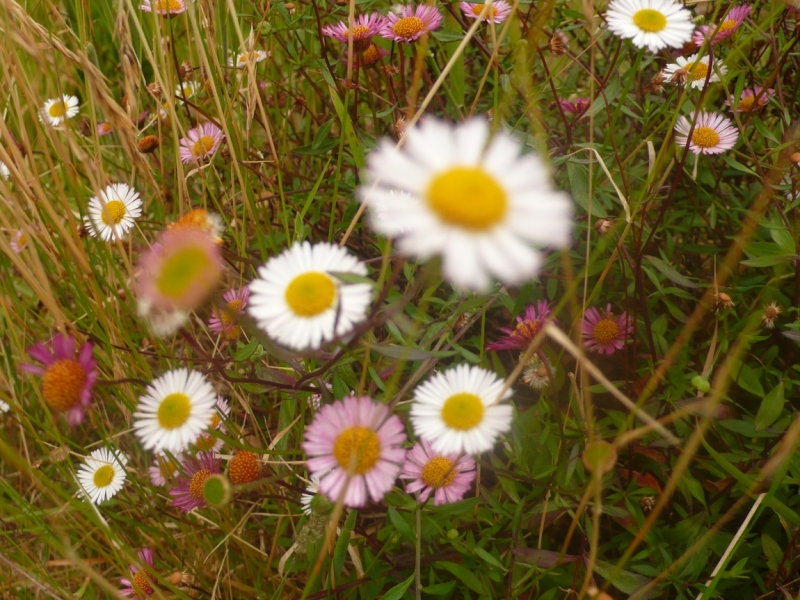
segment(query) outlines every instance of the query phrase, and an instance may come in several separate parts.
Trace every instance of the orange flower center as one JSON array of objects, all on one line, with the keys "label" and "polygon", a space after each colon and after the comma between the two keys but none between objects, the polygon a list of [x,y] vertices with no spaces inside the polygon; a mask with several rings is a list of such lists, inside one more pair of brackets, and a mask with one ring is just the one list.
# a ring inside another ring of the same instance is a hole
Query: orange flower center
[{"label": "orange flower center", "polygon": [[716,33],[720,33],[732,30],[737,28],[739,23],[737,20],[728,19],[723,22],[717,29]]},{"label": "orange flower center", "polygon": [[136,597],[142,599],[154,594],[154,590],[151,584],[155,582],[155,576],[144,568],[135,574],[132,578],[132,586]]},{"label": "orange flower center", "polygon": [[201,434],[197,439],[193,445],[200,451],[212,451],[218,440],[219,439],[214,436],[210,434]]},{"label": "orange flower center", "polygon": [[456,471],[453,467],[453,461],[445,457],[439,456],[431,459],[425,466],[422,471],[421,478],[426,485],[435,488],[446,487],[452,484],[456,476]]},{"label": "orange flower center", "polygon": [[422,32],[424,28],[424,23],[421,18],[414,16],[410,17],[405,17],[398,20],[393,26],[392,30],[395,35],[404,38],[410,38]]},{"label": "orange flower center", "polygon": [[515,334],[522,337],[526,339],[533,339],[539,330],[539,326],[538,321],[523,321],[516,326],[515,330]]},{"label": "orange flower center", "polygon": [[755,96],[749,96],[747,97],[741,98],[738,104],[738,108],[740,111],[749,112],[759,107],[754,107],[755,101]]},{"label": "orange flower center", "polygon": [[[356,25],[352,30],[353,40],[361,40],[367,38],[370,30],[368,26],[362,25]],[[345,37],[349,36],[349,29],[344,32]]]},{"label": "orange flower center", "polygon": [[700,127],[696,127],[692,134],[692,142],[697,146],[701,148],[711,148],[716,147],[720,140],[718,133],[713,128],[702,126]]},{"label": "orange flower center", "polygon": [[179,0],[156,0],[155,6],[155,10],[161,12],[179,12],[182,10],[182,6]]},{"label": "orange flower center", "polygon": [[708,73],[708,65],[702,62],[697,62],[689,63],[683,68],[690,73],[689,77],[691,81],[704,80]]},{"label": "orange flower center", "polygon": [[203,500],[203,486],[205,482],[212,474],[210,470],[206,469],[202,469],[195,473],[190,481],[189,486],[189,490],[192,497],[199,500]]},{"label": "orange flower center", "polygon": [[367,65],[376,62],[381,58],[381,54],[379,49],[376,44],[371,43],[367,49],[362,52],[361,56],[362,64]]},{"label": "orange flower center", "polygon": [[76,361],[72,359],[60,359],[48,367],[43,376],[42,383],[42,392],[46,402],[52,409],[64,411],[71,409],[79,404],[84,385],[87,378],[87,374],[83,367]]},{"label": "orange flower center", "polygon": [[242,300],[238,299],[235,299],[227,303],[220,316],[222,323],[227,326],[234,324],[242,308]]},{"label": "orange flower center", "polygon": [[[473,4],[471,10],[475,16],[481,16],[485,12],[486,6],[485,4]],[[485,19],[494,19],[497,15],[497,10],[495,6],[491,6]]]},{"label": "orange flower center", "polygon": [[615,321],[606,318],[598,322],[594,327],[593,332],[593,336],[596,341],[602,344],[612,343],[620,338],[620,331],[619,327]]},{"label": "orange flower center", "polygon": [[239,485],[255,481],[261,478],[261,466],[256,455],[248,451],[240,451],[234,456],[229,465],[228,476],[232,484]]},{"label": "orange flower center", "polygon": [[191,151],[193,156],[197,157],[201,157],[205,156],[210,153],[213,148],[214,148],[215,142],[214,138],[204,135],[197,140],[192,147]]},{"label": "orange flower center", "polygon": [[349,471],[352,465],[354,475],[362,475],[371,470],[380,457],[381,447],[378,435],[372,430],[363,426],[354,426],[341,431],[334,444],[333,454],[340,466],[344,469]]}]

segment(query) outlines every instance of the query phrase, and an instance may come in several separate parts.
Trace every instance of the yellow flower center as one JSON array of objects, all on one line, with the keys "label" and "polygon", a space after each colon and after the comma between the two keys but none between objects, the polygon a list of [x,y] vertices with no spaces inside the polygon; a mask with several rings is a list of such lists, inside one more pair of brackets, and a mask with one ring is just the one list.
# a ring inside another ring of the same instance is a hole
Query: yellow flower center
[{"label": "yellow flower center", "polygon": [[220,315],[220,319],[225,326],[234,324],[242,308],[242,300],[238,299],[234,299],[227,304]]},{"label": "yellow flower center", "polygon": [[70,359],[60,359],[49,366],[42,377],[42,391],[45,401],[52,409],[64,411],[71,409],[79,404],[87,375],[84,369],[77,361]]},{"label": "yellow flower center", "polygon": [[178,251],[166,260],[156,281],[159,292],[166,296],[176,300],[185,294],[190,286],[196,283],[207,281],[208,273],[213,266],[209,254],[201,247],[189,246]]},{"label": "yellow flower center", "polygon": [[616,341],[620,336],[620,329],[616,322],[610,319],[603,319],[596,324],[593,329],[593,336],[596,341],[602,344],[606,344]]},{"label": "yellow flower center", "polygon": [[747,97],[741,98],[738,104],[738,108],[740,111],[749,112],[754,110],[755,96],[749,96]]},{"label": "yellow flower center", "polygon": [[162,12],[179,12],[182,10],[182,6],[179,0],[156,0],[155,5],[155,10]]},{"label": "yellow flower center", "polygon": [[[352,30],[353,40],[360,40],[364,39],[368,36],[370,29],[368,26],[362,25],[356,25]],[[344,32],[345,39],[349,36],[349,29]]]},{"label": "yellow flower center", "polygon": [[157,458],[158,467],[160,475],[166,480],[170,479],[176,473],[177,467],[174,462],[167,457],[160,454]]},{"label": "yellow flower center", "polygon": [[154,590],[151,584],[155,581],[155,577],[145,569],[140,570],[133,576],[131,581],[135,596],[140,599],[146,598],[154,593]]},{"label": "yellow flower center", "polygon": [[197,439],[194,444],[198,451],[204,452],[213,450],[218,440],[214,435],[210,434],[201,434]]},{"label": "yellow flower center", "polygon": [[422,471],[421,478],[426,485],[435,488],[446,487],[453,483],[456,476],[456,471],[453,467],[453,463],[450,459],[440,456],[431,459],[425,466]]},{"label": "yellow flower center", "polygon": [[657,10],[648,8],[637,11],[633,16],[633,22],[638,28],[646,32],[651,33],[659,32],[665,29],[667,25],[667,20],[664,14]]},{"label": "yellow flower center", "polygon": [[113,480],[115,473],[114,468],[109,465],[103,465],[95,471],[93,478],[93,482],[96,487],[99,488],[107,487]]},{"label": "yellow flower center", "polygon": [[364,426],[354,426],[341,431],[334,444],[333,454],[340,466],[348,472],[352,467],[354,475],[362,475],[370,471],[379,459],[381,450],[380,439],[374,431]]},{"label": "yellow flower center", "polygon": [[157,414],[159,425],[165,429],[174,429],[180,427],[188,420],[191,413],[191,402],[189,397],[185,393],[177,392],[168,395],[162,400],[159,406]]},{"label": "yellow flower center", "polygon": [[690,73],[690,77],[690,81],[705,80],[708,73],[708,65],[699,61],[686,64],[684,69]]},{"label": "yellow flower center", "polygon": [[64,117],[67,112],[68,106],[65,102],[61,101],[57,101],[50,106],[48,110],[49,115],[54,118],[59,118]]},{"label": "yellow flower center", "polygon": [[119,224],[126,214],[127,210],[125,204],[121,201],[116,199],[106,202],[106,203],[101,212],[101,219],[104,224],[108,226]]},{"label": "yellow flower center", "polygon": [[210,420],[209,428],[211,429],[215,429],[220,425],[222,420],[218,413],[215,412],[212,416]]},{"label": "yellow flower center", "polygon": [[233,485],[239,485],[252,482],[261,478],[261,466],[259,463],[258,458],[254,453],[247,451],[239,451],[229,463],[228,477]]},{"label": "yellow flower center", "polygon": [[17,238],[17,246],[21,249],[25,248],[27,245],[29,240],[28,239],[27,234],[23,233]]},{"label": "yellow flower center", "polygon": [[719,135],[713,128],[703,126],[694,128],[692,136],[692,142],[697,146],[704,148],[713,148],[719,143],[720,139]]},{"label": "yellow flower center", "polygon": [[[472,11],[475,16],[480,16],[486,12],[486,4],[473,4],[471,8]],[[486,17],[488,19],[494,19],[497,14],[497,10],[495,6],[491,6]]]},{"label": "yellow flower center", "polygon": [[215,142],[214,138],[204,135],[197,140],[193,145],[191,151],[192,151],[192,155],[199,158],[207,155],[214,148]]},{"label": "yellow flower center", "polygon": [[382,57],[379,49],[376,44],[371,43],[367,49],[362,52],[361,56],[362,64],[371,64],[378,61]]},{"label": "yellow flower center", "polygon": [[103,122],[99,124],[98,125],[100,134],[101,133],[107,133],[111,132],[112,128],[110,124],[111,123]]},{"label": "yellow flower center", "polygon": [[445,402],[442,408],[441,417],[445,424],[450,428],[462,431],[469,430],[480,424],[483,419],[484,411],[483,403],[478,396],[467,392],[453,394]]},{"label": "yellow flower center", "polygon": [[523,321],[516,326],[515,330],[515,334],[522,337],[526,339],[533,339],[539,330],[539,326],[538,321]]},{"label": "yellow flower center", "polygon": [[298,316],[309,318],[317,315],[329,309],[334,305],[337,295],[336,285],[330,276],[321,272],[310,271],[294,278],[287,287],[285,294],[286,301],[292,311]]},{"label": "yellow flower center", "polygon": [[206,469],[202,469],[196,472],[190,481],[189,486],[189,490],[192,497],[199,500],[203,499],[203,486],[205,482],[212,474],[210,470]]},{"label": "yellow flower center", "polygon": [[418,17],[412,16],[410,17],[405,17],[400,19],[393,25],[392,30],[395,35],[405,38],[409,38],[414,36],[424,30],[424,22]]},{"label": "yellow flower center", "polygon": [[737,28],[739,22],[735,20],[730,19],[726,20],[717,28],[716,33],[720,33],[728,31]]},{"label": "yellow flower center", "polygon": [[454,167],[434,177],[427,191],[427,201],[430,207],[445,223],[476,231],[486,231],[504,219],[508,209],[508,201],[506,193],[495,178],[480,168],[472,167]]}]

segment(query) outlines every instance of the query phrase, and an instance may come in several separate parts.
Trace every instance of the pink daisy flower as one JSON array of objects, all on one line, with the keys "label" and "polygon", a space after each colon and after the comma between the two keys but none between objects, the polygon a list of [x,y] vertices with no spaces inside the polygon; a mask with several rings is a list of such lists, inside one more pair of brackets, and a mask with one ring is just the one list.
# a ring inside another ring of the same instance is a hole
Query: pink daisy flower
[{"label": "pink daisy flower", "polygon": [[165,486],[167,482],[172,480],[179,472],[178,461],[182,460],[180,454],[173,455],[176,460],[171,459],[165,452],[161,451],[155,455],[153,464],[149,469],[149,477],[152,484],[161,487]]},{"label": "pink daisy flower", "polygon": [[[760,86],[756,86],[753,88],[747,88],[743,89],[738,103],[735,110],[738,112],[753,112],[759,110],[768,104],[770,100],[775,94],[775,90],[771,88],[766,89]],[[724,103],[728,106],[733,106],[733,95],[731,98]]]},{"label": "pink daisy flower", "polygon": [[171,17],[182,13],[186,11],[186,4],[185,0],[142,0],[142,4],[138,7],[145,12],[154,12],[160,15]]},{"label": "pink daisy flower", "polygon": [[173,498],[173,505],[180,508],[182,512],[186,513],[197,508],[202,508],[206,506],[206,502],[203,496],[203,486],[210,475],[221,473],[221,466],[219,458],[212,452],[202,452],[195,456],[188,456],[182,462],[181,467],[182,475],[178,479],[174,488],[168,491]]},{"label": "pink daisy flower", "polygon": [[72,336],[56,335],[51,342],[52,350],[39,342],[27,351],[33,358],[41,363],[43,367],[27,363],[20,365],[23,371],[42,376],[41,390],[45,401],[52,410],[64,412],[70,428],[82,423],[91,402],[92,388],[97,378],[96,362],[93,356],[93,346],[89,342],[82,344],[76,360],[75,353],[75,340]]},{"label": "pink daisy flower", "polygon": [[565,112],[577,115],[583,114],[588,109],[591,104],[591,98],[579,97],[574,102],[563,99],[559,99],[560,108]]},{"label": "pink daisy flower", "polygon": [[734,7],[729,11],[725,20],[719,25],[704,25],[694,32],[693,37],[693,41],[697,46],[701,46],[708,38],[712,44],[716,44],[731,36],[749,16],[753,6],[745,4]]},{"label": "pink daisy flower", "polygon": [[311,475],[321,476],[320,491],[332,501],[337,501],[345,485],[344,504],[349,507],[360,507],[366,504],[368,495],[374,501],[380,501],[392,488],[400,470],[406,451],[399,446],[406,440],[405,427],[398,417],[390,414],[386,406],[375,402],[369,397],[350,396],[341,401],[323,406],[307,428],[302,446],[308,457],[307,466]]},{"label": "pink daisy flower", "polygon": [[110,134],[113,130],[111,124],[107,122],[101,122],[97,124],[96,132],[97,130],[97,135],[101,137]]},{"label": "pink daisy flower", "polygon": [[[354,68],[360,68],[374,64],[389,54],[389,51],[380,47],[373,43],[370,43],[367,49],[362,52],[354,52],[352,63]],[[342,61],[346,63],[349,55],[346,51],[345,54],[342,58]]]},{"label": "pink daisy flower", "polygon": [[469,488],[476,475],[475,469],[476,465],[475,461],[467,455],[435,453],[429,443],[423,440],[415,445],[408,453],[403,468],[401,478],[415,480],[405,487],[407,493],[421,492],[419,496],[419,502],[425,502],[434,492],[434,505],[439,505],[453,503],[461,500]]},{"label": "pink daisy flower", "polygon": [[[691,150],[696,154],[719,154],[734,147],[738,138],[738,131],[733,123],[728,119],[717,113],[701,112],[697,115],[697,120],[690,140],[691,121],[682,115],[675,126],[676,133],[675,138],[676,144],[680,147],[685,147],[688,141]],[[693,119],[696,113],[692,113]]]},{"label": "pink daisy flower", "polygon": [[228,433],[222,418],[228,418],[231,409],[227,401],[218,395],[216,409],[211,418],[208,428],[208,432],[200,435],[193,445],[198,451],[205,452],[217,452],[223,445],[223,440],[209,432],[216,431],[220,431],[223,433]]},{"label": "pink daisy flower", "polygon": [[10,242],[10,246],[13,251],[18,254],[22,252],[22,250],[26,248],[30,240],[28,235],[22,230],[18,230],[11,240]]},{"label": "pink daisy flower", "polygon": [[609,355],[623,348],[625,342],[633,333],[633,325],[624,310],[619,317],[614,317],[609,303],[605,311],[592,307],[587,310],[581,324],[585,347],[592,351]]},{"label": "pink daisy flower", "polygon": [[551,310],[551,303],[540,299],[535,307],[531,305],[527,307],[524,314],[517,317],[517,325],[515,329],[501,328],[501,331],[505,333],[506,337],[496,342],[487,345],[486,350],[526,350],[535,336],[540,330],[543,324],[550,318]]},{"label": "pink daisy flower", "polygon": [[245,314],[245,308],[248,302],[250,292],[248,286],[244,286],[238,290],[231,289],[223,295],[226,305],[221,309],[216,306],[212,308],[212,316],[209,320],[208,325],[211,330],[219,335],[224,332],[226,339],[233,340],[238,338],[241,329],[238,323],[239,317]]},{"label": "pink daisy flower", "polygon": [[[492,4],[484,18],[485,21],[492,23],[501,23],[507,19],[512,10],[512,6],[504,0],[495,0]],[[463,13],[468,17],[472,19],[477,19],[485,10],[485,3],[460,2],[459,5]]]},{"label": "pink daisy flower", "polygon": [[180,139],[180,156],[183,163],[198,162],[209,157],[213,156],[224,139],[224,135],[221,129],[212,123],[207,122],[189,130],[186,137]]},{"label": "pink daisy flower", "polygon": [[[352,31],[354,51],[359,52],[365,51],[370,47],[372,37],[378,34],[386,21],[385,17],[374,11],[372,14],[360,14],[356,20]],[[341,21],[335,25],[329,25],[322,28],[322,33],[343,43],[348,45],[349,35],[349,28],[347,23]]]},{"label": "pink daisy flower", "polygon": [[441,25],[442,16],[436,8],[423,4],[415,6],[411,5],[406,5],[401,8],[399,15],[390,12],[380,32],[382,37],[398,42],[413,42],[426,33],[437,29]]},{"label": "pink daisy flower", "polygon": [[[154,593],[154,586],[157,578],[145,567],[141,569],[134,565],[130,565],[130,570],[132,574],[132,579],[123,578],[119,581],[123,587],[119,590],[121,595],[135,597],[141,599],[146,598]],[[153,567],[154,563],[153,559],[154,555],[154,551],[150,548],[143,548],[137,552],[141,561],[149,567]]]}]

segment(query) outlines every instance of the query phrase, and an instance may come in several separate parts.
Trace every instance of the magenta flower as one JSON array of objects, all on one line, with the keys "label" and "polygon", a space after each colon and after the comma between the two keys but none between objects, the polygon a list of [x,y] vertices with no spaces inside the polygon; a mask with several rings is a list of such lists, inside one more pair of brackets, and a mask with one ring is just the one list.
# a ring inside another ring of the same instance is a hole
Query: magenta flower
[{"label": "magenta flower", "polygon": [[[119,590],[121,595],[135,597],[139,599],[143,599],[148,597],[154,593],[154,585],[157,579],[146,567],[141,569],[134,565],[130,565],[130,570],[132,574],[132,579],[123,578],[119,581],[123,587]],[[151,568],[153,564],[154,551],[150,548],[143,548],[137,552],[141,561]]]},{"label": "magenta flower", "polygon": [[206,504],[203,494],[203,487],[207,479],[213,474],[221,473],[220,461],[213,452],[202,452],[195,456],[188,456],[182,461],[181,468],[182,475],[176,481],[175,487],[168,492],[173,498],[173,505],[179,508],[182,512],[186,513],[197,508],[204,508]]},{"label": "magenta flower", "polygon": [[591,351],[609,355],[623,348],[626,340],[632,335],[633,326],[625,310],[620,316],[615,318],[611,309],[611,304],[608,304],[605,311],[592,307],[586,310],[584,318],[581,322],[582,332],[585,339],[584,346]]},{"label": "magenta flower", "polygon": [[171,17],[186,11],[186,4],[185,0],[142,0],[142,4],[138,7],[145,12],[154,12],[159,15]]},{"label": "magenta flower", "polygon": [[559,103],[563,111],[572,114],[579,115],[584,113],[588,109],[591,104],[591,98],[579,97],[574,102],[563,99],[559,99]]},{"label": "magenta flower", "polygon": [[432,492],[434,493],[434,505],[439,505],[453,503],[461,500],[475,478],[475,461],[467,455],[435,453],[429,443],[423,440],[415,445],[407,454],[401,477],[415,480],[406,487],[406,492],[411,493],[421,491],[418,502],[426,502]]},{"label": "magenta flower", "polygon": [[[179,468],[177,463],[164,452],[160,451],[155,455],[153,464],[149,469],[149,477],[152,484],[163,487],[179,473]],[[181,460],[181,454],[174,455],[176,460]]]},{"label": "magenta flower", "polygon": [[[738,112],[753,112],[759,110],[768,104],[770,100],[775,94],[775,90],[771,88],[766,89],[760,86],[756,86],[753,88],[747,88],[743,89],[738,103],[735,110]],[[731,98],[724,103],[728,106],[733,106],[733,95]]]},{"label": "magenta flower", "polygon": [[540,330],[545,322],[550,319],[551,309],[551,304],[543,300],[539,300],[535,308],[532,304],[526,308],[524,315],[517,316],[517,326],[513,329],[501,328],[501,331],[505,333],[506,337],[496,342],[487,345],[486,350],[526,350],[535,336]]},{"label": "magenta flower", "polygon": [[[505,0],[495,0],[484,17],[484,20],[491,23],[501,23],[507,19],[512,10],[512,6]],[[468,17],[472,19],[477,19],[485,11],[485,3],[474,3],[462,1],[459,5],[463,13]]]},{"label": "magenta flower", "polygon": [[753,6],[745,4],[732,8],[728,13],[726,19],[719,25],[704,25],[694,32],[693,37],[693,42],[699,47],[708,39],[711,44],[716,44],[731,36],[749,16]]},{"label": "magenta flower", "polygon": [[[364,52],[370,47],[372,37],[378,34],[386,21],[385,17],[374,11],[371,15],[363,14],[359,15],[355,22],[352,32],[353,42],[353,49],[357,52]],[[322,28],[322,33],[343,43],[348,45],[349,37],[349,27],[347,23],[341,21],[335,25],[329,25]]]},{"label": "magenta flower", "polygon": [[[362,52],[354,52],[352,63],[354,68],[359,68],[374,64],[389,54],[389,51],[372,43],[370,43],[367,49]],[[341,60],[346,63],[348,62],[348,54],[346,51]]]},{"label": "magenta flower", "polygon": [[180,139],[180,156],[183,163],[198,162],[202,160],[213,156],[224,139],[224,135],[221,129],[212,123],[208,122],[191,129],[187,133],[187,137]]},{"label": "magenta flower", "polygon": [[442,16],[436,8],[423,4],[415,6],[411,5],[406,5],[401,8],[400,15],[390,13],[380,32],[382,37],[398,42],[413,42],[426,33],[437,29],[441,25]]},{"label": "magenta flower", "polygon": [[212,316],[209,320],[208,325],[211,330],[218,334],[224,333],[227,339],[232,340],[239,338],[240,328],[238,321],[239,317],[245,314],[245,308],[248,302],[250,292],[248,286],[244,286],[237,291],[232,289],[228,291],[223,295],[226,305],[221,309],[216,306],[212,308]]},{"label": "magenta flower", "polygon": [[676,144],[680,147],[685,147],[688,141],[691,150],[696,154],[719,154],[734,147],[738,138],[738,130],[730,120],[717,113],[700,112],[690,139],[691,122],[685,116],[681,116],[675,126],[676,133],[675,138]]},{"label": "magenta flower", "polygon": [[113,130],[111,124],[107,122],[99,122],[96,127],[97,135],[101,137],[110,134]]},{"label": "magenta flower", "polygon": [[308,456],[307,465],[310,475],[320,475],[320,492],[328,496],[331,501],[336,502],[346,486],[344,493],[344,504],[349,507],[365,506],[368,496],[379,502],[392,487],[400,471],[406,452],[399,446],[406,440],[405,427],[398,417],[390,414],[387,406],[375,402],[369,397],[350,396],[342,400],[323,406],[307,428],[302,446]]},{"label": "magenta flower", "polygon": [[23,371],[42,376],[41,389],[45,401],[51,409],[63,412],[70,427],[74,427],[82,422],[91,403],[92,388],[97,378],[96,362],[93,356],[93,346],[88,342],[82,345],[77,360],[75,356],[75,340],[72,336],[56,335],[52,341],[52,351],[39,342],[27,351],[33,358],[44,366],[27,363],[20,365]]}]

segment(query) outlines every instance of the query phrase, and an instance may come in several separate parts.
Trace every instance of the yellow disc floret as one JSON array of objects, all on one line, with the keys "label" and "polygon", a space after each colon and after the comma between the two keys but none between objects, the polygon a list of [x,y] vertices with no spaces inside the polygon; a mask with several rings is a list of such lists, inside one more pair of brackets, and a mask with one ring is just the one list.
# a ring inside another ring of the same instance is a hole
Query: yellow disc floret
[{"label": "yellow disc floret", "polygon": [[593,327],[593,336],[596,341],[602,344],[612,343],[620,338],[620,329],[616,322],[610,319],[602,319]]},{"label": "yellow disc floret", "polygon": [[112,483],[115,473],[114,468],[109,465],[103,465],[94,472],[93,479],[94,485],[98,488],[106,487]]},{"label": "yellow disc floret", "polygon": [[427,191],[427,202],[431,209],[446,223],[475,231],[486,231],[503,220],[508,210],[508,201],[506,193],[494,177],[482,169],[474,167],[455,167],[434,177]]},{"label": "yellow disc floret", "polygon": [[122,220],[126,214],[127,210],[125,205],[122,201],[114,199],[116,200],[107,201],[101,212],[101,219],[104,224],[108,226],[114,225],[118,225]]},{"label": "yellow disc floret", "polygon": [[381,450],[380,440],[376,432],[364,426],[359,425],[344,429],[339,435],[334,443],[333,454],[340,466],[348,472],[352,467],[352,474],[361,475],[370,471],[379,459]]},{"label": "yellow disc floret", "polygon": [[62,101],[56,101],[48,108],[48,112],[51,117],[56,118],[61,118],[65,116],[68,110],[68,107],[66,103]]},{"label": "yellow disc floret", "polygon": [[202,493],[205,482],[212,474],[210,470],[206,469],[202,469],[194,474],[189,484],[189,490],[192,497],[199,500],[203,499],[203,493]]},{"label": "yellow disc floret", "polygon": [[455,480],[456,472],[454,468],[453,461],[445,457],[440,456],[432,458],[424,467],[421,476],[422,481],[427,485],[434,488],[447,487]]},{"label": "yellow disc floret", "polygon": [[477,395],[466,392],[462,392],[451,396],[447,399],[442,407],[441,417],[445,424],[450,428],[463,431],[469,430],[480,424],[483,418],[484,410],[484,406],[481,400]]},{"label": "yellow disc floret", "polygon": [[399,37],[406,38],[410,38],[422,32],[424,28],[424,23],[421,18],[415,16],[400,18],[392,27],[392,32]]},{"label": "yellow disc floret", "polygon": [[697,146],[701,148],[712,148],[717,146],[720,140],[719,134],[712,128],[703,126],[696,127],[692,134],[692,142]]},{"label": "yellow disc floret", "polygon": [[637,11],[633,16],[633,23],[640,29],[649,33],[656,33],[665,29],[667,25],[667,20],[664,14],[659,11],[654,9],[647,8]]},{"label": "yellow disc floret", "polygon": [[331,308],[335,302],[337,294],[336,285],[330,276],[322,272],[310,271],[295,277],[286,288],[285,297],[287,303],[295,315],[308,318],[316,316]]},{"label": "yellow disc floret", "polygon": [[215,145],[215,139],[209,136],[205,135],[199,138],[193,145],[191,151],[192,155],[199,158],[205,156],[211,152]]},{"label": "yellow disc floret", "polygon": [[51,364],[44,373],[42,380],[42,393],[47,404],[53,409],[64,411],[71,409],[79,404],[87,376],[86,371],[77,361],[70,359],[60,359]]},{"label": "yellow disc floret", "polygon": [[191,413],[191,402],[189,397],[183,393],[177,392],[167,395],[161,402],[158,409],[157,416],[159,424],[163,429],[174,429],[180,427],[188,420]]}]

